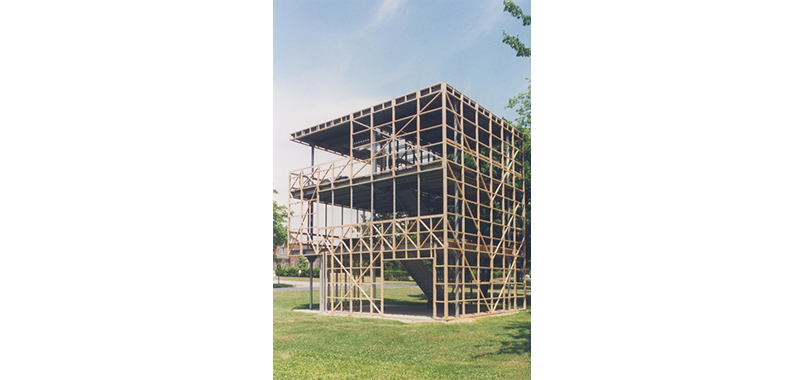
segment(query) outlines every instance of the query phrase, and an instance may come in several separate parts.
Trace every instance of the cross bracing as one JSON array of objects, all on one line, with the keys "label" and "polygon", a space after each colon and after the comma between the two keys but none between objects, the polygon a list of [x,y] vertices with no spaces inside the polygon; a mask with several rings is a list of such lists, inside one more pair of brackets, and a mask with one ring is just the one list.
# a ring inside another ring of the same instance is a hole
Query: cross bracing
[{"label": "cross bracing", "polygon": [[525,202],[522,134],[506,122],[444,82],[292,134],[292,140],[322,150],[341,155],[342,159],[291,171],[289,178],[290,192],[289,249],[322,257],[320,311],[378,314],[385,314],[383,262],[399,259],[428,298],[433,318],[442,320],[520,310],[526,308],[525,255],[524,250]]}]

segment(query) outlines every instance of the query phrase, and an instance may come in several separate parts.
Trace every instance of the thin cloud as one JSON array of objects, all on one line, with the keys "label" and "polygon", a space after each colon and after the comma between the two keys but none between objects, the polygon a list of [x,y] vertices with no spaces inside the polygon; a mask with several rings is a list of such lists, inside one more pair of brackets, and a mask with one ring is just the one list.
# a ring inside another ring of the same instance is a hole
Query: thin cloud
[{"label": "thin cloud", "polygon": [[[273,178],[274,187],[281,193],[275,198],[279,204],[287,204],[288,172],[310,165],[310,148],[290,141],[291,133],[370,107],[388,99],[380,99],[358,96],[362,92],[342,86],[334,79],[317,81],[309,80],[294,80],[290,81],[279,78],[274,83],[274,138],[273,147],[274,151]],[[316,164],[344,158],[318,150],[315,154]]]},{"label": "thin cloud", "polygon": [[373,18],[369,24],[369,27],[374,27],[378,25],[382,22],[387,19],[392,19],[399,11],[401,7],[407,0],[382,0],[382,1],[376,13]]},{"label": "thin cloud", "polygon": [[472,44],[479,38],[491,32],[496,32],[499,28],[498,34],[502,35],[502,29],[500,29],[501,21],[504,15],[502,6],[498,3],[494,2],[486,2],[484,8],[478,10],[478,17],[474,17],[475,22],[466,25],[466,30],[463,30],[456,40],[456,45],[461,48],[465,47]]}]

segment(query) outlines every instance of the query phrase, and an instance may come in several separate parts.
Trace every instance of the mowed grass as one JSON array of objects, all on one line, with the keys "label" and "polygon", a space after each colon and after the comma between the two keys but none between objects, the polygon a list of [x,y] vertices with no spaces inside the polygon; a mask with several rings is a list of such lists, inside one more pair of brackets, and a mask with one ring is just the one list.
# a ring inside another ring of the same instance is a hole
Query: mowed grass
[{"label": "mowed grass", "polygon": [[[530,379],[530,310],[513,315],[481,318],[471,323],[416,323],[410,324],[394,321],[362,318],[323,316],[291,311],[309,308],[309,291],[284,291],[274,293],[274,341],[273,362],[275,379],[517,379]],[[418,288],[385,288],[386,304],[422,304],[424,296]],[[314,291],[314,302],[318,300],[318,291]]]},{"label": "mowed grass", "polygon": [[[309,277],[301,277],[273,276],[273,280],[275,281],[279,280],[280,282],[282,281],[303,282],[309,282]],[[313,277],[314,281],[319,281],[319,277]]]}]

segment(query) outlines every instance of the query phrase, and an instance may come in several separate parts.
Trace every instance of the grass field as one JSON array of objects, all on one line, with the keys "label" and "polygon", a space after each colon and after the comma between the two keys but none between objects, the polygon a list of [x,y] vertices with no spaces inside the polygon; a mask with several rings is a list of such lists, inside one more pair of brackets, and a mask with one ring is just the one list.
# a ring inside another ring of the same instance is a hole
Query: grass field
[{"label": "grass field", "polygon": [[[407,324],[395,321],[361,318],[322,316],[291,311],[309,307],[309,292],[305,291],[274,292],[274,323],[273,362],[275,379],[517,379],[530,379],[530,310],[513,315],[481,318],[472,323],[421,323]],[[422,304],[424,296],[418,288],[385,288],[386,304]],[[318,300],[318,292],[314,291],[314,300]]]},{"label": "grass field", "polygon": [[[297,281],[295,282],[302,281],[309,281],[309,277],[297,277],[277,276],[273,276],[274,281],[278,280],[283,281]],[[318,281],[320,277],[314,277],[314,281]]]}]

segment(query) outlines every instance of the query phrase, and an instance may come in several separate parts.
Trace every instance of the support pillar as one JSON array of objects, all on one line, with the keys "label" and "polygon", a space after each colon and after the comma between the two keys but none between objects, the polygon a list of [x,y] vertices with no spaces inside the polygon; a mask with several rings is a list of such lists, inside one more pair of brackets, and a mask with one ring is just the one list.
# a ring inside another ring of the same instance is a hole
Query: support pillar
[{"label": "support pillar", "polygon": [[[309,299],[309,309],[313,311],[313,263],[314,257],[312,260],[308,258],[309,271],[309,284],[310,288]],[[312,251],[313,247],[313,195],[310,199],[309,210],[309,247]],[[314,166],[314,158],[315,146],[311,146],[311,166]],[[315,169],[314,167],[311,167],[311,173],[314,173]],[[317,197],[317,190],[316,195]]]}]

